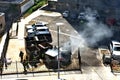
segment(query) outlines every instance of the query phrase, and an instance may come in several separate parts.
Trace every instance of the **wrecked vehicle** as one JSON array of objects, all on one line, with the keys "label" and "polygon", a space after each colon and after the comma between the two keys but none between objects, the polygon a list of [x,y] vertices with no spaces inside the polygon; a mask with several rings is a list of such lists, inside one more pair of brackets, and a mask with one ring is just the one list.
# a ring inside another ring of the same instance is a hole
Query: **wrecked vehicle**
[{"label": "wrecked vehicle", "polygon": [[71,63],[71,55],[72,55],[71,51],[63,48],[60,48],[59,55],[61,56],[58,57],[58,49],[57,48],[55,49],[48,49],[45,53],[45,64],[47,68],[52,69],[57,69],[58,67],[58,58],[60,60],[60,68],[63,68],[69,66]]}]

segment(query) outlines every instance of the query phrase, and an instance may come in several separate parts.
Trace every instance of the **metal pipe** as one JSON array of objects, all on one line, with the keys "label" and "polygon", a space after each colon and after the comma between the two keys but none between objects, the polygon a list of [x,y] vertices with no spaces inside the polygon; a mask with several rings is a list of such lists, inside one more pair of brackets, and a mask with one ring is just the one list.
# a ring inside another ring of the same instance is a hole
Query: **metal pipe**
[{"label": "metal pipe", "polygon": [[57,34],[58,46],[58,80],[60,80],[60,56],[59,43],[59,35],[60,31],[59,28],[62,24],[63,26],[63,23],[56,23],[57,27]]},{"label": "metal pipe", "polygon": [[60,58],[59,47],[59,26],[57,26],[57,28],[58,34],[57,32],[58,40],[58,79],[60,79],[60,61],[59,56]]}]

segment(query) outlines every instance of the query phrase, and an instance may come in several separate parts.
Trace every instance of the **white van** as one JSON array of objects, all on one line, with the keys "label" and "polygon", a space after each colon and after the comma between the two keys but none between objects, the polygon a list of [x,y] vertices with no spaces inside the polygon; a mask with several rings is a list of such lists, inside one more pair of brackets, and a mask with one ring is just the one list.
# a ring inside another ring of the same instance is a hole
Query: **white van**
[{"label": "white van", "polygon": [[120,42],[118,41],[112,41],[110,44],[110,48],[109,48],[111,53],[111,57],[116,60],[117,58],[117,60],[120,59]]}]

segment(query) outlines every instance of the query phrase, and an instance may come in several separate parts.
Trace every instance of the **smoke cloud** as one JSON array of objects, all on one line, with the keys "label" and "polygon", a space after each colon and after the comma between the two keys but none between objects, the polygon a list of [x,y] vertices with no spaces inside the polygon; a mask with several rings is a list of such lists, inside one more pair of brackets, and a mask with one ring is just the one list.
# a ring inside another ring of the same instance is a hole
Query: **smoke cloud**
[{"label": "smoke cloud", "polygon": [[91,43],[89,44],[94,45],[98,42],[106,38],[108,38],[112,36],[112,31],[105,25],[101,23],[95,23],[90,21],[90,22],[86,24],[86,26],[82,32],[80,32],[80,35],[84,38],[86,42]]},{"label": "smoke cloud", "polygon": [[[62,47],[68,50],[69,49],[71,49],[73,53],[74,55],[74,51],[80,47],[82,51],[83,50],[84,50],[88,48],[88,46],[93,46],[91,47],[98,46],[98,42],[99,42],[105,39],[105,41],[107,37],[108,38],[112,37],[113,33],[109,27],[101,22],[102,21],[97,20],[93,15],[94,13],[97,14],[97,12],[95,11],[90,10],[92,9],[86,9],[85,14],[86,12],[86,16],[85,16],[88,22],[87,22],[84,24],[77,27],[83,27],[83,30],[77,31],[78,33],[76,34],[78,34],[77,36],[74,32],[67,36],[70,36],[70,41],[66,42]],[[71,45],[71,48],[70,47]]]},{"label": "smoke cloud", "polygon": [[79,35],[74,35],[74,33],[71,33],[72,36],[70,38],[72,47],[72,51],[73,50],[79,47],[84,48],[89,46],[93,46],[91,47],[96,46],[98,45],[98,41],[99,42],[107,38],[108,38],[112,37],[113,33],[109,27],[98,20],[97,21],[96,17],[93,16],[93,14],[99,14],[95,11],[90,10],[92,9],[86,9],[85,14],[86,12],[86,16],[85,16],[88,22],[87,21],[84,25],[80,25],[79,27],[83,27],[83,30],[82,31],[78,31]]},{"label": "smoke cloud", "polygon": [[98,44],[96,43],[106,38],[112,37],[113,33],[112,33],[111,29],[108,28],[108,26],[97,20],[95,16],[92,15],[95,14],[93,15],[99,14],[95,11],[90,10],[92,9],[86,9],[85,14],[86,12],[86,16],[85,16],[88,21],[87,23],[86,23],[82,26],[79,27],[84,27],[83,31],[79,32],[82,37],[85,41],[85,43],[86,41],[88,45],[93,46]]}]

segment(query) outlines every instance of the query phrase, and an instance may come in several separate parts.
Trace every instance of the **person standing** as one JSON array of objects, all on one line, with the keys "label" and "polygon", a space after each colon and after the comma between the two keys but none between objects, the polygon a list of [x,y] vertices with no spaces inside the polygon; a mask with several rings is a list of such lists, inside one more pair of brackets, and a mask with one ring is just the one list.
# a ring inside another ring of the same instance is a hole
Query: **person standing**
[{"label": "person standing", "polygon": [[23,57],[24,53],[21,51],[20,50],[19,56],[21,59],[21,63],[23,61]]},{"label": "person standing", "polygon": [[4,58],[5,69],[7,69],[7,60],[8,59]]},{"label": "person standing", "polygon": [[24,59],[22,63],[23,65],[25,75],[26,74],[27,74],[28,62],[25,60]]}]

